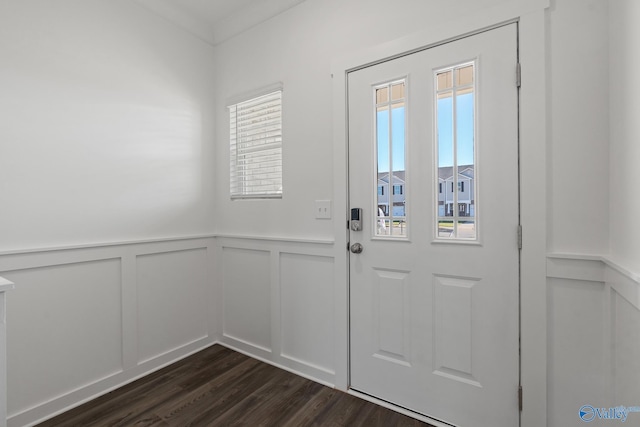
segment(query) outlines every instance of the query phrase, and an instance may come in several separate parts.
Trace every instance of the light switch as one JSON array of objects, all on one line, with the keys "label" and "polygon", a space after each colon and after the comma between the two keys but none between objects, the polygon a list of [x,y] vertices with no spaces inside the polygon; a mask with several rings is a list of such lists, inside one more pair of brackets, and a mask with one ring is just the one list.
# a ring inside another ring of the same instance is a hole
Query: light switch
[{"label": "light switch", "polygon": [[315,200],[315,210],[316,216],[315,214],[316,219],[331,219],[331,200]]}]

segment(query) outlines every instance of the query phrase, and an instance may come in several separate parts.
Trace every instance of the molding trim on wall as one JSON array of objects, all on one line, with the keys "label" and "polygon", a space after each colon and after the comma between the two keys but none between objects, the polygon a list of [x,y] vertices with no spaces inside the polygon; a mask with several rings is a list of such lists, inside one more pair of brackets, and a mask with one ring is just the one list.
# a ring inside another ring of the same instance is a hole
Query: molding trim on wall
[{"label": "molding trim on wall", "polygon": [[605,282],[611,286],[616,292],[624,298],[637,309],[640,310],[640,277],[620,266],[607,258],[602,258],[607,267],[605,271]]},{"label": "molding trim on wall", "polygon": [[257,236],[245,235],[223,234],[217,234],[214,237],[222,239],[248,240],[273,242],[292,243],[310,244],[317,245],[335,245],[335,239],[321,239],[299,238],[292,238],[272,236]]},{"label": "molding trim on wall", "polygon": [[640,276],[624,268],[606,256],[600,255],[577,254],[573,253],[549,253],[547,256],[547,277],[592,282],[601,282],[607,284],[635,307],[640,310]]},{"label": "molding trim on wall", "polygon": [[0,292],[2,292],[13,289],[15,288],[15,284],[12,282],[2,277],[0,277]]},{"label": "molding trim on wall", "polygon": [[341,326],[335,315],[334,301],[337,281],[336,274],[335,248],[333,242],[263,237],[226,236],[216,239],[217,257],[221,267],[215,272],[225,306],[217,315],[218,319],[220,343],[255,358],[331,387],[336,386],[337,366],[344,361],[336,361],[334,343],[337,331]]},{"label": "molding trim on wall", "polygon": [[200,235],[192,235],[184,236],[168,237],[153,239],[147,239],[124,241],[105,242],[81,244],[82,245],[65,245],[57,247],[53,247],[33,248],[8,251],[4,251],[0,252],[0,257],[11,255],[29,254],[38,253],[75,250],[97,248],[105,248],[119,246],[126,246],[167,242],[171,242],[191,240],[213,238],[217,236],[214,234],[204,234]]},{"label": "molding trim on wall", "polygon": [[554,254],[547,255],[547,278],[554,278],[578,280],[592,282],[604,282],[605,272],[605,265],[600,257],[588,256],[578,256],[574,254],[570,255]]},{"label": "molding trim on wall", "polygon": [[160,243],[212,238],[224,238],[263,241],[298,243],[331,245],[335,244],[335,240],[330,239],[292,238],[273,236],[237,235],[231,234],[213,234],[207,234],[180,236],[152,239],[91,243],[76,245],[69,245],[54,247],[33,248],[7,251],[0,251],[0,257],[10,255],[28,254],[45,252],[64,251],[95,248],[102,248],[118,246],[123,246]]},{"label": "molding trim on wall", "polygon": [[[215,257],[215,239],[200,236],[98,245],[90,245],[16,252],[0,254],[0,273],[17,285],[7,304],[9,343],[8,354],[9,369],[13,369],[14,390],[10,389],[9,427],[33,425],[113,390],[214,344],[218,340],[216,314],[221,304],[214,287]],[[93,348],[101,346],[107,356],[99,363],[94,363],[76,349],[83,345]],[[67,380],[54,372],[78,366],[73,380]],[[87,299],[81,306],[73,296],[80,290]],[[56,342],[49,352],[24,350],[48,346]],[[102,310],[95,316],[86,316],[90,306]],[[46,382],[46,389],[33,394],[24,388],[36,389]],[[78,330],[81,335],[71,334],[68,330]],[[76,328],[78,321],[84,322],[82,327]]]}]

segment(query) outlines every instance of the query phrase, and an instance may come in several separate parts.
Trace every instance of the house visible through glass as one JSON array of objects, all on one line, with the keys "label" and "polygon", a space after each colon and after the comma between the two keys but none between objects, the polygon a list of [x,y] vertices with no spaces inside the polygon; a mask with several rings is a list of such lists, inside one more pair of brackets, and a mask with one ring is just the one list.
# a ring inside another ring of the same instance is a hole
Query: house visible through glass
[{"label": "house visible through glass", "polygon": [[375,140],[377,157],[376,171],[377,181],[377,187],[375,213],[376,236],[403,237],[407,235],[405,156],[405,147],[406,83],[404,79],[390,82],[374,87],[375,95],[375,108],[376,130]]},{"label": "house visible through glass", "polygon": [[478,185],[475,170],[475,77],[474,63],[467,63],[434,72],[437,97],[436,108],[436,141],[438,180],[436,185],[437,203],[436,211],[437,219],[437,238],[444,239],[475,240],[477,236],[477,205],[476,194]]}]

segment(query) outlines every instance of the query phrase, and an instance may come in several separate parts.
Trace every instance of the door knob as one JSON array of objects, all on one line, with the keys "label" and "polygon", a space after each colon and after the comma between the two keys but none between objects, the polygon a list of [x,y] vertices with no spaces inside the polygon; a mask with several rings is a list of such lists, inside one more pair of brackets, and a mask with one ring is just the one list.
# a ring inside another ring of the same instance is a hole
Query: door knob
[{"label": "door knob", "polygon": [[363,248],[362,244],[358,243],[351,244],[350,251],[355,254],[359,254],[362,253],[363,249]]}]

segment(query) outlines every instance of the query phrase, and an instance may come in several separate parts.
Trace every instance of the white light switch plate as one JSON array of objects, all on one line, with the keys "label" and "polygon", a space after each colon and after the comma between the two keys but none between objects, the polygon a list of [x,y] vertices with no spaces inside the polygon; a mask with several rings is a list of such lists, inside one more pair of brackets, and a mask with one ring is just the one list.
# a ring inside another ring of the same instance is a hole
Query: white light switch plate
[{"label": "white light switch plate", "polygon": [[315,200],[315,215],[316,219],[331,219],[331,200]]}]

